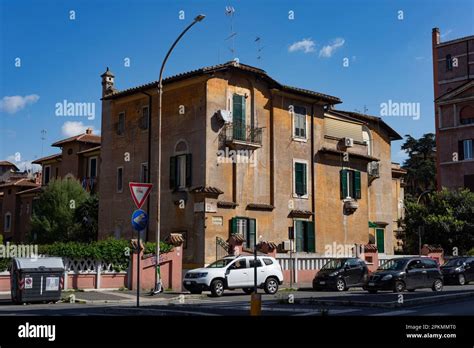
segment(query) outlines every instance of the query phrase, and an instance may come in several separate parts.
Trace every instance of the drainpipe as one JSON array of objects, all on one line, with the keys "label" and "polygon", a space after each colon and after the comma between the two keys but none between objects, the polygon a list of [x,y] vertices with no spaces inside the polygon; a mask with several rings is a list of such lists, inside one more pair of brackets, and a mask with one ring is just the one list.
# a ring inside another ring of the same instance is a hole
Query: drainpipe
[{"label": "drainpipe", "polygon": [[[148,119],[148,136],[147,163],[147,183],[151,183],[151,144],[152,138],[151,134],[152,118],[152,95],[147,93],[148,92],[141,92],[144,94],[148,96],[148,110],[149,114]],[[148,200],[147,198],[147,213],[150,214],[150,204],[151,198],[150,196]],[[149,228],[147,225],[145,237],[145,241],[149,241]]]},{"label": "drainpipe", "polygon": [[315,180],[314,163],[315,150],[314,137],[314,104],[312,104],[311,107],[311,129],[310,133],[311,151],[310,157],[311,169],[311,193],[312,199],[311,206],[312,214],[313,228],[315,228],[315,183],[314,178]]}]

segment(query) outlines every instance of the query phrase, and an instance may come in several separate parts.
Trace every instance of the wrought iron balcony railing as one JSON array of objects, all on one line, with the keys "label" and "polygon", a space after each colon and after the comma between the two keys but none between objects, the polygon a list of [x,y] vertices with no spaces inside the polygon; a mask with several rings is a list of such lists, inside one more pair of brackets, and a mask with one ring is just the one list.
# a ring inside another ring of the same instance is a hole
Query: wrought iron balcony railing
[{"label": "wrought iron balcony railing", "polygon": [[262,144],[262,134],[263,128],[258,128],[239,124],[234,122],[235,123],[226,124],[224,129],[225,139],[226,143],[230,144],[239,145],[247,145],[253,147],[260,147]]}]

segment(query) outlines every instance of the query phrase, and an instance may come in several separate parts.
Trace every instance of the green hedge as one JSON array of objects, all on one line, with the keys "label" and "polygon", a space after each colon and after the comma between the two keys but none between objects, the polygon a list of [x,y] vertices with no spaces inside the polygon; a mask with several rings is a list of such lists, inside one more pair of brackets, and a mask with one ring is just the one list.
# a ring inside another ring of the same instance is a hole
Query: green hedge
[{"label": "green hedge", "polygon": [[[122,271],[127,269],[132,251],[130,241],[126,240],[118,240],[113,238],[90,243],[66,242],[58,242],[51,244],[38,246],[38,250],[39,254],[44,255],[62,257],[66,257],[72,259],[85,259],[90,258],[112,264],[115,271]],[[156,243],[145,242],[145,254],[154,253],[156,249]],[[0,272],[6,270],[11,261],[11,259],[0,259]],[[161,253],[166,253],[172,250],[172,246],[161,241],[160,246]]]}]

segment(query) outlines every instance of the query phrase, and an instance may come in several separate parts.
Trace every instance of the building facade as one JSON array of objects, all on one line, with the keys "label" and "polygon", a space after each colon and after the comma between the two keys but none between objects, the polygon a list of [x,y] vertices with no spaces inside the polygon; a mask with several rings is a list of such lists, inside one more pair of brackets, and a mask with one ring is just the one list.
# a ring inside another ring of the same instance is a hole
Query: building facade
[{"label": "building facade", "polygon": [[437,158],[437,185],[439,190],[443,187],[452,188],[468,188],[474,192],[474,53],[474,35],[444,42],[440,42],[440,32],[438,28],[434,28],[432,32],[432,38],[434,90]]},{"label": "building facade", "polygon": [[[333,107],[341,102],[337,97],[280,84],[260,69],[235,62],[229,62],[174,76],[164,80],[162,119],[161,240],[175,232],[184,235],[184,261],[188,267],[210,263],[217,258],[222,244],[232,236],[240,236],[246,249],[262,241],[275,243],[281,251],[289,250],[289,237],[294,235],[294,250],[301,253],[333,254],[337,245],[376,244],[380,253],[393,254],[392,169],[390,154],[391,141],[402,138],[378,117],[337,110]],[[101,188],[99,194],[99,237],[129,238],[134,235],[129,218],[135,208],[127,186],[129,182],[151,182],[155,185],[145,208],[149,212],[150,222],[144,238],[156,241],[157,171],[157,111],[158,99],[156,82],[122,91],[116,89],[113,75],[108,69],[102,76],[103,95],[102,102]]]}]

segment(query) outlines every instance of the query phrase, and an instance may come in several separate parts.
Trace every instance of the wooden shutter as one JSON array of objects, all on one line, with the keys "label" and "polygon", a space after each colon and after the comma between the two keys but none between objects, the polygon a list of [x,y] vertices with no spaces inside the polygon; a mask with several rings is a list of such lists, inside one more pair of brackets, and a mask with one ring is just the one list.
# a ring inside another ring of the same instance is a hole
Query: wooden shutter
[{"label": "wooden shutter", "polygon": [[378,253],[384,253],[384,229],[376,229],[376,241],[377,245]]},{"label": "wooden shutter", "polygon": [[341,199],[345,199],[348,195],[347,178],[347,173],[348,171],[344,169],[340,170],[340,189]]},{"label": "wooden shutter", "polygon": [[237,217],[236,219],[235,217],[231,219],[231,234],[236,234],[237,232]]},{"label": "wooden shutter", "polygon": [[247,234],[247,247],[252,249],[254,248],[254,244],[256,240],[256,221],[257,220],[249,218],[251,219],[248,219]]},{"label": "wooden shutter", "polygon": [[245,97],[234,93],[233,98],[233,133],[234,139],[241,140],[245,140]]},{"label": "wooden shutter", "polygon": [[300,196],[302,196],[306,195],[307,191],[306,184],[306,164],[304,163],[300,163],[296,162],[295,165],[295,193]]},{"label": "wooden shutter", "polygon": [[295,228],[296,246],[296,250],[297,252],[304,251],[304,232],[303,221],[299,220],[295,220],[294,222]]},{"label": "wooden shutter", "polygon": [[177,179],[177,157],[175,156],[171,156],[170,159],[170,171],[169,175],[170,189],[176,189]]},{"label": "wooden shutter", "polygon": [[353,178],[354,184],[353,182],[354,188],[354,197],[352,198],[359,199],[361,198],[361,173],[358,171],[354,171],[353,174]]},{"label": "wooden shutter", "polygon": [[309,252],[315,252],[315,239],[314,222],[310,221],[306,221],[306,222],[307,250]]},{"label": "wooden shutter", "polygon": [[463,141],[459,141],[458,144],[458,160],[464,160],[464,146]]},{"label": "wooden shutter", "polygon": [[190,187],[192,184],[192,154],[187,154],[186,157],[186,187]]}]

